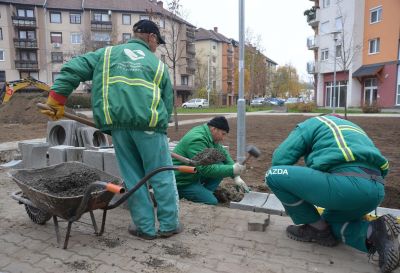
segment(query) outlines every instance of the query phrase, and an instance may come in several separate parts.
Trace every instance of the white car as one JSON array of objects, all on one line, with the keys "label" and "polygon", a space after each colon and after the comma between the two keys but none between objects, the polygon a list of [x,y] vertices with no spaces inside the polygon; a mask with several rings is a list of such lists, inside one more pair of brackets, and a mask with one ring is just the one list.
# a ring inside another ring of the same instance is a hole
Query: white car
[{"label": "white car", "polygon": [[182,104],[182,107],[185,108],[207,108],[209,107],[209,103],[207,99],[206,99],[194,98],[196,99],[192,99]]}]

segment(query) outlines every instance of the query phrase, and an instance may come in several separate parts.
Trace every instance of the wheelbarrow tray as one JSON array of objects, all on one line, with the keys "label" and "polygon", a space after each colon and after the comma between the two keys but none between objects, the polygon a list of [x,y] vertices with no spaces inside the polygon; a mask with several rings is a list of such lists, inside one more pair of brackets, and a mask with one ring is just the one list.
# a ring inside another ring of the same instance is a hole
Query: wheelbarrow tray
[{"label": "wheelbarrow tray", "polygon": [[[39,209],[59,217],[67,220],[74,216],[83,198],[83,194],[72,196],[64,197],[38,190],[35,186],[35,182],[41,179],[51,177],[56,178],[62,176],[67,176],[73,173],[82,173],[84,174],[93,173],[97,174],[100,181],[111,182],[115,184],[122,185],[122,181],[117,177],[111,175],[82,163],[78,162],[67,162],[51,166],[37,169],[26,169],[16,170],[10,173],[12,178],[22,190],[23,195],[27,198]],[[109,203],[115,194],[101,189],[100,189],[91,193],[91,195],[84,212],[105,208]],[[89,181],[94,178],[92,176],[88,181],[88,185],[93,181]]]}]

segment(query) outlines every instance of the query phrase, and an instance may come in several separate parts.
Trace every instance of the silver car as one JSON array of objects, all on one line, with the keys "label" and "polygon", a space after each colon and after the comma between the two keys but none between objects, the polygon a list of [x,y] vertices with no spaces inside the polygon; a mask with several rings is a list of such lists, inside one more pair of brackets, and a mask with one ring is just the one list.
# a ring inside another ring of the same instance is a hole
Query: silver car
[{"label": "silver car", "polygon": [[209,107],[209,103],[207,99],[206,99],[194,98],[196,99],[192,99],[182,104],[182,107],[185,108],[207,108]]}]

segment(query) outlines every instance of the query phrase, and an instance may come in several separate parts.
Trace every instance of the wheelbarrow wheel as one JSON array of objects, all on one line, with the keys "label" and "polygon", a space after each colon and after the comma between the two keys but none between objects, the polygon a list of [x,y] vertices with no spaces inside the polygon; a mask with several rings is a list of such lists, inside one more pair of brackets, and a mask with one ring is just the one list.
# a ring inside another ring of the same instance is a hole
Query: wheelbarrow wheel
[{"label": "wheelbarrow wheel", "polygon": [[46,222],[52,218],[52,215],[39,209],[32,206],[28,205],[25,204],[25,209],[30,219],[35,223],[40,225],[44,225]]}]

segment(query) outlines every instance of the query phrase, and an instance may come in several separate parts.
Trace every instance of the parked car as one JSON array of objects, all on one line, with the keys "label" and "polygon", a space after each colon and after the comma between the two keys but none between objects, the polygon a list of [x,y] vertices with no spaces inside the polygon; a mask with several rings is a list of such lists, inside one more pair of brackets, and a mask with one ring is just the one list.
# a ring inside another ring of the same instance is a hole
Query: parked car
[{"label": "parked car", "polygon": [[184,108],[205,108],[209,107],[209,103],[207,99],[205,99],[195,98],[183,103],[182,106]]},{"label": "parked car", "polygon": [[267,104],[267,100],[264,98],[256,98],[252,100],[251,99],[250,106],[256,107],[254,106],[263,106]]},{"label": "parked car", "polygon": [[295,97],[292,97],[288,98],[285,102],[285,104],[289,104],[302,102],[304,101],[300,98]]},{"label": "parked car", "polygon": [[285,102],[283,100],[276,98],[270,98],[269,100],[269,104],[278,106],[282,106]]}]

